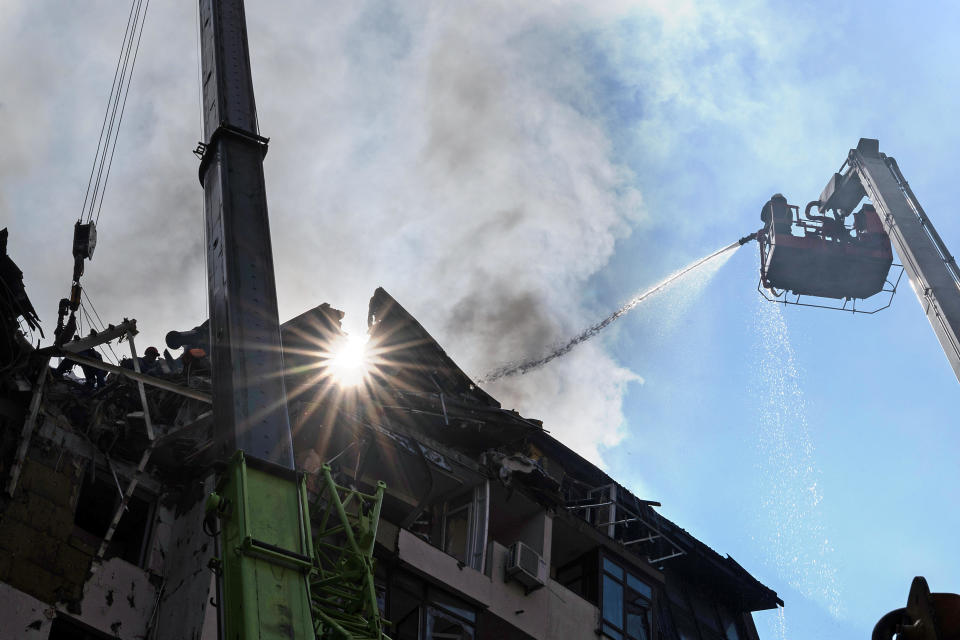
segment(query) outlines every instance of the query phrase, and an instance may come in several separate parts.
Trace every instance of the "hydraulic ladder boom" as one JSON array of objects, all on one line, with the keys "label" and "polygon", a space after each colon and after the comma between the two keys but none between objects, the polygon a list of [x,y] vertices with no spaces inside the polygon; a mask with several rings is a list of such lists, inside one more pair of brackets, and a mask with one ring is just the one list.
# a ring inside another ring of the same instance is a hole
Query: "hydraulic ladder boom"
[{"label": "hydraulic ladder boom", "polygon": [[960,270],[911,190],[894,159],[879,152],[878,140],[862,138],[855,149],[851,149],[841,173],[834,174],[819,198],[820,211],[835,210],[844,215],[851,213],[865,195],[871,200],[909,277],[913,288],[956,376],[960,381]]}]

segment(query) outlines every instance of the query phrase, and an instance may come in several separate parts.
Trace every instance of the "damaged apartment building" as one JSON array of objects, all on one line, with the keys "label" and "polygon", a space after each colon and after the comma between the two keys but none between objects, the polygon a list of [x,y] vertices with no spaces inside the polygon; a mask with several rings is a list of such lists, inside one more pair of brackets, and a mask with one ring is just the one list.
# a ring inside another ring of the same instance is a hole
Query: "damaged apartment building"
[{"label": "damaged apartment building", "polygon": [[[338,484],[372,492],[385,483],[373,549],[376,598],[387,636],[396,640],[608,639],[613,640],[758,640],[751,613],[783,605],[775,594],[729,557],[723,557],[658,512],[659,504],[635,495],[552,436],[541,423],[505,408],[471,381],[418,322],[381,288],[370,299],[369,328],[373,365],[359,387],[340,386],[326,371],[333,344],[342,339],[340,312],[323,303],[282,325],[289,413],[297,467],[313,500],[320,494],[321,473],[327,465]],[[4,231],[0,279],[0,639],[216,639],[219,600],[215,578],[217,542],[204,510],[219,464],[211,440],[210,369],[205,328],[168,335],[168,347],[183,347],[183,355],[166,354],[148,371],[91,361],[89,349],[124,346],[136,366],[135,321],[127,321],[63,346],[89,363],[86,377],[55,374],[58,353],[26,337],[40,330],[17,267],[6,254]],[[98,364],[108,375],[100,380],[90,374]]]}]

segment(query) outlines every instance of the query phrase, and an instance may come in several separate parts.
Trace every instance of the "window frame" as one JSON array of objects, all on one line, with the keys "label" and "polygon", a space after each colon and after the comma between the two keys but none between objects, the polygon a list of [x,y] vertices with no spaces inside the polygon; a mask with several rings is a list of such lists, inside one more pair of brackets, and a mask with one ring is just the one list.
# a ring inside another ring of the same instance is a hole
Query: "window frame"
[{"label": "window frame", "polygon": [[[695,640],[746,640],[747,636],[741,614],[707,593],[680,579],[674,574],[667,574],[667,588],[670,614],[678,631],[682,622],[696,633]],[[731,638],[728,632],[724,613],[728,616],[734,628],[735,638]],[[715,626],[711,626],[707,614],[712,614]],[[705,613],[703,605],[707,605],[709,611]]]},{"label": "window frame", "polygon": [[[407,624],[412,621],[411,616],[416,616],[416,640],[430,640],[428,633],[431,616],[439,615],[462,625],[471,635],[472,640],[478,640],[482,611],[456,595],[433,584],[413,574],[403,571],[392,571],[382,579],[385,591],[385,605],[395,629],[391,637],[398,637],[400,625]],[[409,602],[415,602],[416,606],[408,610],[402,618],[398,617],[399,611],[395,611],[395,601],[399,591],[409,598]]]},{"label": "window frame", "polygon": [[[652,640],[654,636],[655,622],[655,600],[657,596],[656,587],[642,577],[642,573],[633,570],[629,564],[611,555],[600,553],[598,560],[598,607],[600,611],[600,626],[599,631],[602,636],[614,640]],[[638,598],[642,601],[646,612],[645,621],[646,639],[641,636],[630,634],[628,630],[628,612],[631,605],[635,606]],[[613,622],[604,614],[608,580],[619,587],[619,625]],[[643,593],[630,584],[630,578],[649,590],[649,594]],[[632,592],[636,597],[631,596]]]},{"label": "window frame", "polygon": [[[489,481],[485,480],[479,484],[469,488],[442,503],[440,523],[440,549],[463,564],[479,571],[483,571],[486,560],[486,549],[488,540],[490,493]],[[458,556],[456,550],[448,550],[449,539],[448,524],[453,517],[466,513],[466,524],[463,557]]]}]

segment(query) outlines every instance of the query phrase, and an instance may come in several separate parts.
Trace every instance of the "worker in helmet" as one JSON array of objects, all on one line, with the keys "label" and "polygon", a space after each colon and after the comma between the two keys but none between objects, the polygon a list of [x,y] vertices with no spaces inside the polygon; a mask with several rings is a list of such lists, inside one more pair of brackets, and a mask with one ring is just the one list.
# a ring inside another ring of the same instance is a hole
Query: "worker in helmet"
[{"label": "worker in helmet", "polygon": [[761,219],[765,224],[765,226],[768,230],[772,225],[774,233],[790,233],[793,217],[787,200],[782,194],[778,193],[773,195],[763,207],[761,213]]},{"label": "worker in helmet", "polygon": [[[136,359],[141,373],[151,374],[155,375],[161,371],[159,360],[159,351],[154,347],[150,346],[145,351],[143,356]],[[135,369],[133,361],[128,358],[124,358],[120,363],[121,367],[133,370]]]},{"label": "worker in helmet", "polygon": [[142,373],[152,374],[156,374],[160,372],[159,353],[155,347],[151,346],[145,350],[144,355],[140,360],[141,370]]}]

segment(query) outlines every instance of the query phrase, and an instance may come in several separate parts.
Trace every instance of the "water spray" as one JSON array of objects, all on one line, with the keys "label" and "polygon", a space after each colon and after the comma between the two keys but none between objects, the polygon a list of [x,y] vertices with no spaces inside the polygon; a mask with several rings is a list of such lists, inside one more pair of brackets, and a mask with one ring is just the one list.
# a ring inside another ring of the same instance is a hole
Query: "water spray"
[{"label": "water spray", "polygon": [[544,357],[519,363],[510,363],[489,372],[477,381],[481,383],[490,383],[505,377],[525,374],[530,371],[541,367],[553,360],[568,353],[578,345],[594,337],[611,324],[628,313],[646,299],[660,292],[691,271],[727,252],[736,249],[757,237],[757,233],[753,233],[717,250],[673,273],[652,287],[634,297],[606,318],[586,329]]}]

